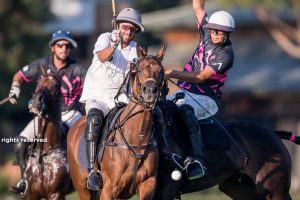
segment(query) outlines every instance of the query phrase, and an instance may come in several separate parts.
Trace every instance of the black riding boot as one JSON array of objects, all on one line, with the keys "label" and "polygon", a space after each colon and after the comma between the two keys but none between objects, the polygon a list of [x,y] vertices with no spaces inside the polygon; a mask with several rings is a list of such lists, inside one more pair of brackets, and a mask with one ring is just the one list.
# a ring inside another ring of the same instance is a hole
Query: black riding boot
[{"label": "black riding boot", "polygon": [[181,118],[184,122],[188,131],[189,137],[191,144],[192,157],[187,157],[185,161],[184,160],[184,165],[186,170],[188,179],[191,180],[205,176],[206,172],[206,168],[204,167],[203,156],[203,146],[201,134],[198,120],[194,113],[194,109],[189,105],[185,104],[179,107],[179,113]]},{"label": "black riding boot", "polygon": [[25,195],[28,187],[28,183],[24,175],[26,167],[26,160],[27,150],[29,143],[23,142],[21,142],[20,139],[26,139],[25,137],[19,136],[16,138],[20,141],[18,143],[16,143],[15,148],[16,157],[17,161],[17,165],[19,165],[21,173],[21,179],[17,184],[17,185],[10,188],[11,191],[22,195]]},{"label": "black riding boot", "polygon": [[95,169],[94,166],[95,166],[96,148],[99,136],[101,133],[101,128],[103,123],[104,117],[104,115],[102,111],[98,109],[94,108],[93,108],[88,112],[87,117],[87,121],[85,131],[86,144],[86,148],[88,164],[88,170],[89,174],[87,180],[87,188],[90,190],[98,190],[103,187],[102,186],[102,176],[100,171]]},{"label": "black riding boot", "polygon": [[166,130],[166,128],[163,116],[161,109],[157,106],[154,108],[153,115],[154,113],[153,119],[154,131],[154,136],[158,144],[159,153],[160,152],[161,152],[165,153],[168,149],[168,144],[164,135],[164,133]]},{"label": "black riding boot", "polygon": [[193,157],[193,159],[188,157],[185,161],[184,163],[185,163],[188,179],[191,180],[198,178],[200,178],[206,175],[207,171],[206,167],[204,166],[203,151],[203,145],[201,133],[200,128],[199,126],[199,130],[198,133],[191,134],[189,137],[190,139]]}]

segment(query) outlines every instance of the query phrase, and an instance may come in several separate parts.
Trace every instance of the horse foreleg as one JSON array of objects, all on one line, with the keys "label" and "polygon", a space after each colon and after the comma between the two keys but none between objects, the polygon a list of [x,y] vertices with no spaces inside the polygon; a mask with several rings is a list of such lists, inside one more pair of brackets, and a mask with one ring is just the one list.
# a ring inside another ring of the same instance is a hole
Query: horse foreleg
[{"label": "horse foreleg", "polygon": [[280,160],[281,159],[273,159],[273,161],[268,163],[265,163],[263,167],[259,170],[256,176],[256,187],[259,193],[263,195],[265,199],[272,200],[291,200],[291,198],[289,193],[290,183],[291,185],[290,177],[291,177],[289,165],[285,161],[284,159]]},{"label": "horse foreleg", "polygon": [[100,199],[103,200],[111,200],[115,199],[113,198],[113,194],[115,196],[113,193],[113,191],[111,187],[109,186],[111,185],[105,184],[104,184],[100,195]]},{"label": "horse foreleg", "polygon": [[254,183],[251,178],[244,174],[237,174],[227,179],[219,184],[219,190],[234,200],[263,200],[264,198],[258,193]]},{"label": "horse foreleg", "polygon": [[149,178],[145,181],[140,184],[138,194],[139,192],[140,200],[149,200],[153,199],[154,193],[155,193],[156,181],[156,177],[151,177]]},{"label": "horse foreleg", "polygon": [[58,192],[56,193],[54,193],[47,195],[47,200],[65,200],[65,195],[62,194]]},{"label": "horse foreleg", "polygon": [[36,195],[35,195],[32,193],[28,191],[27,192],[27,193],[24,199],[27,200],[37,200],[42,199]]}]

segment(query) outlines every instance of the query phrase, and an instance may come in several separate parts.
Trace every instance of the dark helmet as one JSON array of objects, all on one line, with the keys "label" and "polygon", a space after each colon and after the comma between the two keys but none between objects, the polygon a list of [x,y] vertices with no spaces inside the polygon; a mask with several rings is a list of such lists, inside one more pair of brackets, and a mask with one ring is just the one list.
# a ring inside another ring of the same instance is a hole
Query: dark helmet
[{"label": "dark helmet", "polygon": [[72,35],[70,31],[66,30],[59,30],[57,31],[52,34],[52,38],[50,42],[49,41],[49,46],[50,48],[54,45],[56,41],[61,40],[66,40],[70,42],[73,48],[76,48],[77,46],[77,44],[75,40],[74,40]]}]

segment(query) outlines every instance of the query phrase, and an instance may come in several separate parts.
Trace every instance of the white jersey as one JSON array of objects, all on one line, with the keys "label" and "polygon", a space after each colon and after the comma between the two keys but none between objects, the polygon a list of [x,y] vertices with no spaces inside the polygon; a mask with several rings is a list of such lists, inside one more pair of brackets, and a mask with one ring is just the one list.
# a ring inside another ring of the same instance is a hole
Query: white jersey
[{"label": "white jersey", "polygon": [[[118,46],[113,55],[112,60],[102,63],[98,58],[96,53],[110,46],[111,33],[104,33],[99,36],[95,45],[93,53],[94,55],[92,63],[87,72],[85,80],[82,94],[80,102],[84,103],[88,100],[94,100],[104,102],[110,109],[115,106],[114,99],[128,71],[129,62],[138,57],[137,56],[136,49],[137,43],[132,41],[126,48],[121,49],[121,45]],[[127,101],[124,95],[123,98],[119,99],[121,101]]]}]

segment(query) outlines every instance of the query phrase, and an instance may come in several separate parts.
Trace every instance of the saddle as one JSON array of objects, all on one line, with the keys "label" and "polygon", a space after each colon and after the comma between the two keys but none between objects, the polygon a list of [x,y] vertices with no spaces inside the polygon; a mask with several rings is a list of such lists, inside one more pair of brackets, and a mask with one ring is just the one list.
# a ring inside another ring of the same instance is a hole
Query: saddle
[{"label": "saddle", "polygon": [[201,119],[199,122],[202,135],[202,139],[204,144],[204,148],[207,149],[212,150],[216,150],[225,151],[229,149],[230,145],[230,139],[228,135],[226,134],[225,129],[227,132],[231,129],[230,128],[229,124],[225,123],[216,124],[211,118],[209,118],[202,121]]},{"label": "saddle", "polygon": [[[123,111],[126,104],[119,104],[111,110],[106,117],[105,120],[104,127],[103,125],[101,136],[98,142],[98,146],[97,151],[98,152],[97,159],[99,163],[101,162],[103,154],[104,147],[104,143],[107,139],[114,127],[113,127],[118,117],[122,112]],[[88,168],[88,163],[86,155],[86,141],[84,137],[84,135],[83,133],[80,137],[79,145],[78,150],[78,157],[81,168],[86,169]]]}]

